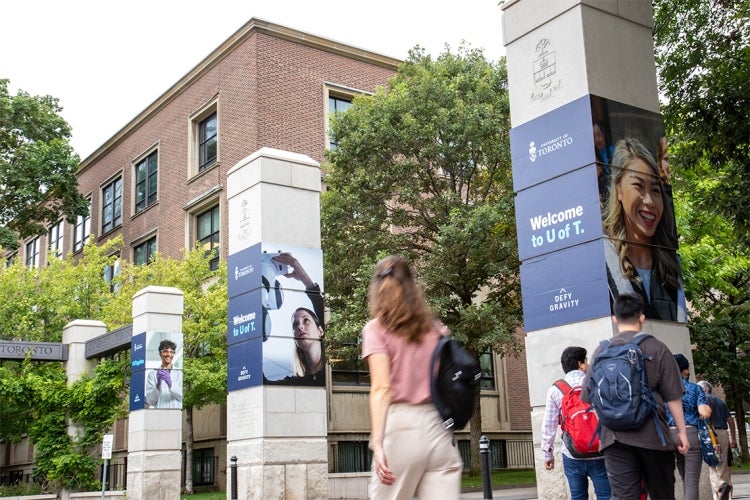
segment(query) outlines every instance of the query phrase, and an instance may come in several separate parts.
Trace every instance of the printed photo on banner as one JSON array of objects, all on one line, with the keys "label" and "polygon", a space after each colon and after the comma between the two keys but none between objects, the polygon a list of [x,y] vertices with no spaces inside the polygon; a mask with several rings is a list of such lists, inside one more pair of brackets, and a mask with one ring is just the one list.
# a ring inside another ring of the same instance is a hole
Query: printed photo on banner
[{"label": "printed photo on banner", "polygon": [[176,409],[182,408],[183,386],[183,342],[181,333],[148,332],[146,336],[146,360],[145,364],[146,370],[144,394],[145,398],[144,407],[149,408],[163,409],[167,408]]},{"label": "printed photo on banner", "polygon": [[262,276],[261,296],[263,321],[263,370],[264,384],[325,386],[325,371],[323,281],[322,251],[318,249],[287,247],[264,243],[261,262]]},{"label": "printed photo on banner", "polygon": [[599,192],[601,203],[605,250],[610,297],[612,301],[622,293],[638,293],[644,300],[646,317],[651,319],[686,322],[686,304],[678,248],[678,235],[675,218],[663,121],[661,115],[592,95],[592,127],[594,139]]}]

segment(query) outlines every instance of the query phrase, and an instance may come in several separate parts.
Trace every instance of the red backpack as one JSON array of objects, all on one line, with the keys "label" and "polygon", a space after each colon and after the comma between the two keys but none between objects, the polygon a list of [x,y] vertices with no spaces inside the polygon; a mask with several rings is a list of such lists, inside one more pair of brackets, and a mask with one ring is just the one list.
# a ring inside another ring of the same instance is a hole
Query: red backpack
[{"label": "red backpack", "polygon": [[564,443],[571,455],[576,458],[591,458],[603,455],[599,451],[599,441],[598,432],[599,420],[592,406],[580,399],[582,386],[571,387],[565,380],[561,379],[554,384],[563,394],[561,409],[561,418],[562,438]]}]

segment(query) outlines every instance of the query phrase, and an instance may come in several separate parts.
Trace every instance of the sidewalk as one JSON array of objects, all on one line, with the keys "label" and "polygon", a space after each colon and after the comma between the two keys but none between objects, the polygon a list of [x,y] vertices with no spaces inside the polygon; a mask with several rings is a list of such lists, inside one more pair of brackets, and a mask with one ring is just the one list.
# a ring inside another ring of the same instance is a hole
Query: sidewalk
[{"label": "sidewalk", "polygon": [[[535,486],[525,488],[513,488],[497,489],[492,492],[492,498],[506,500],[537,500],[537,494]],[[750,471],[740,471],[732,473],[732,478],[734,487],[732,499],[736,500],[750,500]],[[481,490],[480,492],[470,492],[462,493],[461,500],[478,499],[485,499],[484,495]]]}]

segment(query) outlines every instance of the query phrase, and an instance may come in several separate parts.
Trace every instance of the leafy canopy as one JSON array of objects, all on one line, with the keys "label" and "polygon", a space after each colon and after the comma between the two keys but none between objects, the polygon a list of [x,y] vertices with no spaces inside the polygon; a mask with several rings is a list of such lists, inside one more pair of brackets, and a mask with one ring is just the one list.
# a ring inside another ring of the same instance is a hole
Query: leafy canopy
[{"label": "leafy canopy", "polygon": [[50,96],[32,96],[20,90],[15,97],[9,94],[7,79],[0,79],[0,246],[12,249],[17,247],[17,239],[46,233],[46,225],[63,217],[70,223],[74,223],[77,216],[86,214],[88,210],[87,201],[78,191],[76,172],[80,159],[69,144],[71,128],[59,114],[61,110],[57,99]]},{"label": "leafy canopy", "polygon": [[491,349],[501,353],[514,350],[513,334],[520,321],[519,283],[508,134],[510,126],[505,62],[494,64],[487,61],[481,51],[462,46],[456,54],[448,50],[435,60],[417,46],[385,88],[379,88],[374,95],[356,97],[348,111],[332,118],[332,134],[338,146],[330,152],[325,181],[329,187],[322,197],[322,221],[327,300],[332,312],[326,338],[343,342],[357,338],[367,317],[366,293],[374,263],[387,253],[401,254],[413,262],[431,305],[444,322],[477,354]]}]

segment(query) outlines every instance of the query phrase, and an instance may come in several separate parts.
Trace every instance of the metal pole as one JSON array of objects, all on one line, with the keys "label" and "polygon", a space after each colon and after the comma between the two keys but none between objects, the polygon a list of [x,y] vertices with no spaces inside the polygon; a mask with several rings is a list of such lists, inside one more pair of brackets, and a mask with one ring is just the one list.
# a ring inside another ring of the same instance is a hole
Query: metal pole
[{"label": "metal pole", "polygon": [[231,500],[238,500],[237,470],[237,460],[238,460],[236,456],[232,456],[230,459],[231,465],[230,464],[231,476]]},{"label": "metal pole", "polygon": [[491,500],[493,497],[490,472],[489,449],[490,440],[486,436],[482,435],[479,440],[482,472],[482,476],[484,500]]},{"label": "metal pole", "polygon": [[104,463],[102,475],[102,484],[101,499],[104,500],[105,498],[105,492],[107,480],[108,464],[108,460],[106,459],[105,458]]}]

